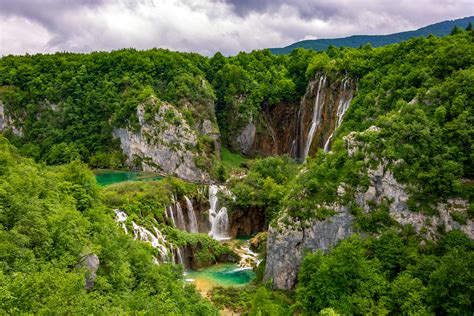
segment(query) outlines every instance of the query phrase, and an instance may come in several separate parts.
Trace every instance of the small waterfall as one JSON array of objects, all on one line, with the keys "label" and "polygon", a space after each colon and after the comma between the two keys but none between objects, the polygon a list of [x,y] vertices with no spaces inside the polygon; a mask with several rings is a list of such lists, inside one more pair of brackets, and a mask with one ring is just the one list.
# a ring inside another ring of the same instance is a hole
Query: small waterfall
[{"label": "small waterfall", "polygon": [[[313,139],[315,133],[320,124],[321,118],[321,113],[324,102],[324,96],[321,99],[321,93],[322,88],[326,82],[326,75],[321,76],[318,84],[318,88],[315,100],[312,119],[305,146],[304,155],[303,157],[305,162],[308,155]],[[320,99],[323,100],[321,104]]]},{"label": "small waterfall", "polygon": [[186,226],[185,222],[182,208],[180,203],[178,202],[180,201],[176,201],[175,205],[176,215],[177,222],[176,223],[178,228],[182,230],[186,230]]},{"label": "small waterfall", "polygon": [[171,219],[171,221],[174,227],[175,226],[176,228],[176,224],[173,212],[173,210],[172,206],[169,206],[167,209],[169,213],[169,215]]},{"label": "small waterfall", "polygon": [[127,233],[128,235],[128,230],[125,224],[125,222],[128,217],[128,215],[124,212],[117,209],[116,209],[113,211],[117,214],[116,215],[115,221],[119,223],[123,229],[126,235]]},{"label": "small waterfall", "polygon": [[219,187],[215,185],[209,185],[209,204],[210,202],[209,218],[211,229],[208,235],[217,240],[225,240],[230,239],[229,232],[229,221],[226,207],[222,207],[219,211],[218,208],[218,199],[217,194],[219,191]]},{"label": "small waterfall", "polygon": [[258,254],[249,249],[249,242],[247,242],[247,243],[234,250],[239,256],[241,258],[239,262],[239,267],[242,268],[251,268],[256,267],[261,263],[261,259],[260,259]]},{"label": "small waterfall", "polygon": [[166,241],[160,231],[154,226],[153,228],[155,232],[156,236],[151,232],[145,228],[136,224],[133,220],[132,222],[135,239],[150,243],[152,247],[157,249],[160,254],[162,261],[166,261],[168,258],[168,250],[166,246]]},{"label": "small waterfall", "polygon": [[198,226],[197,221],[194,210],[193,205],[191,201],[188,197],[184,196],[186,202],[188,215],[189,227],[189,232],[194,233],[198,233]]},{"label": "small waterfall", "polygon": [[182,248],[177,248],[176,253],[177,251],[178,264],[184,265],[183,257],[182,252],[183,251]]}]

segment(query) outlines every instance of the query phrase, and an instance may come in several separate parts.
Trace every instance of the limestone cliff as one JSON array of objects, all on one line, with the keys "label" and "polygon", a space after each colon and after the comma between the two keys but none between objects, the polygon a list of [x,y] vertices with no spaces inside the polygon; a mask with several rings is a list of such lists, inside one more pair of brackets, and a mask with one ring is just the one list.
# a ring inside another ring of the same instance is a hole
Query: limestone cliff
[{"label": "limestone cliff", "polygon": [[[355,219],[349,206],[336,204],[325,206],[335,211],[335,215],[324,220],[312,220],[302,223],[284,214],[279,220],[275,227],[270,227],[268,235],[266,268],[264,280],[273,280],[274,288],[290,290],[295,287],[297,280],[297,274],[305,251],[327,250],[342,240],[356,232]],[[431,215],[410,211],[407,204],[409,196],[408,185],[398,182],[388,166],[388,161],[366,154],[366,165],[375,167],[368,167],[367,172],[369,180],[369,186],[365,188],[357,188],[353,199],[356,205],[365,213],[369,213],[384,203],[388,203],[390,216],[398,225],[412,225],[421,236],[427,239],[435,239],[441,230],[448,231],[455,229],[459,229],[466,233],[470,238],[474,240],[474,222],[468,219],[463,223],[459,223],[454,220],[454,213],[466,215],[469,207],[468,201],[458,198],[449,199],[436,205],[437,215]],[[344,138],[349,154],[353,155],[359,150],[364,150],[364,143],[356,141],[357,133],[353,132]],[[338,195],[342,196],[349,191],[345,184],[341,183],[338,189]],[[376,133],[380,130],[376,127],[371,127],[366,132]]]},{"label": "limestone cliff", "polygon": [[[199,130],[192,127],[178,108],[168,103],[163,103],[152,97],[144,103],[137,106],[139,129],[135,131],[131,128],[115,128],[112,135],[120,140],[122,150],[127,157],[127,163],[131,166],[144,170],[177,176],[183,179],[199,182],[206,182],[210,180],[209,170],[210,166],[210,156],[219,149],[219,133],[209,119],[204,119]],[[201,143],[206,141],[211,142],[211,152],[205,152],[206,144]],[[208,136],[203,142],[202,136]]]},{"label": "limestone cliff", "polygon": [[[275,105],[263,104],[257,116],[243,124],[230,135],[230,144],[233,149],[249,156],[263,156],[287,154],[301,161],[305,160],[306,156],[311,155],[319,148],[329,149],[330,141],[335,130],[341,123],[344,115],[348,108],[356,90],[356,81],[339,73],[330,75],[319,73],[308,82],[306,91],[300,102],[281,102]],[[239,102],[235,102],[237,108]]]},{"label": "limestone cliff", "polygon": [[8,115],[2,101],[0,99],[0,132],[11,130],[11,131],[14,135],[21,136],[23,135],[23,129],[15,124],[14,121],[10,115]]}]

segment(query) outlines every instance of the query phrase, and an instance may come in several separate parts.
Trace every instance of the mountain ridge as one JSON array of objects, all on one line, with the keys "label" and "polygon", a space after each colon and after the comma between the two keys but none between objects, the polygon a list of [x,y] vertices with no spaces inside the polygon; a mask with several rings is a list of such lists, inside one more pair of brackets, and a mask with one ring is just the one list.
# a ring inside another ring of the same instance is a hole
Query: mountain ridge
[{"label": "mountain ridge", "polygon": [[335,38],[326,38],[320,39],[299,41],[284,47],[278,48],[269,48],[270,51],[275,54],[288,54],[297,48],[303,48],[317,50],[326,50],[329,46],[344,47],[351,47],[356,48],[369,43],[374,47],[378,47],[397,43],[416,37],[432,35],[439,36],[445,36],[449,34],[454,26],[458,26],[464,28],[470,23],[474,23],[474,15],[454,20],[448,20],[428,25],[424,27],[414,30],[395,33],[384,35],[352,35],[347,37]]}]

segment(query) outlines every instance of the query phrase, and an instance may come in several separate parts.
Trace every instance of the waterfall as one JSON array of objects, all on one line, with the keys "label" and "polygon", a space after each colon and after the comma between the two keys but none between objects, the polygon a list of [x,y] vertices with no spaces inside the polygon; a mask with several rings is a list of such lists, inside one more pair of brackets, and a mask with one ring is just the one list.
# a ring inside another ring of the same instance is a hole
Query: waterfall
[{"label": "waterfall", "polygon": [[209,201],[210,205],[209,214],[209,219],[211,227],[209,234],[212,237],[217,240],[225,240],[230,239],[229,232],[229,221],[226,207],[222,207],[219,211],[218,208],[218,199],[217,194],[219,191],[219,187],[215,185],[209,185]]},{"label": "waterfall", "polygon": [[343,118],[346,112],[349,107],[353,97],[353,93],[352,88],[348,83],[348,79],[344,78],[341,83],[341,90],[339,99],[340,99],[337,107],[336,116],[336,120],[334,130],[328,138],[324,146],[324,151],[329,153],[330,147],[330,142],[337,128],[342,124]]},{"label": "waterfall", "polygon": [[134,234],[134,239],[139,240],[150,243],[152,247],[157,249],[160,254],[162,261],[166,261],[168,257],[168,250],[166,246],[166,240],[158,229],[154,226],[153,228],[155,232],[156,236],[151,232],[145,228],[139,225],[138,226],[133,220],[132,222]]},{"label": "waterfall", "polygon": [[127,233],[128,235],[128,230],[125,224],[125,222],[128,217],[128,215],[124,212],[117,209],[116,209],[113,211],[117,214],[116,215],[115,221],[119,223],[123,229],[126,235]]},{"label": "waterfall", "polygon": [[175,205],[176,215],[177,222],[176,223],[178,228],[182,230],[186,230],[186,226],[185,222],[182,208],[180,203],[178,202],[180,201],[176,201]]},{"label": "waterfall", "polygon": [[239,256],[240,257],[239,266],[241,268],[250,268],[257,267],[261,262],[261,261],[258,254],[252,251],[249,246],[248,240],[245,244],[234,250]]},{"label": "waterfall", "polygon": [[189,228],[189,232],[194,233],[198,233],[198,226],[194,210],[193,205],[191,201],[188,197],[184,196],[186,202],[188,214]]},{"label": "waterfall", "polygon": [[184,265],[183,257],[182,252],[182,248],[178,248],[176,249],[178,260],[178,264]]},{"label": "waterfall", "polygon": [[174,227],[175,226],[176,228],[176,224],[173,212],[173,210],[172,206],[171,206],[166,209],[169,211],[169,216],[170,214],[171,221]]},{"label": "waterfall", "polygon": [[320,124],[321,116],[321,112],[324,102],[324,97],[322,98],[323,100],[322,104],[320,104],[321,88],[325,85],[326,81],[326,75],[321,76],[318,84],[318,88],[315,100],[312,119],[305,146],[304,155],[303,157],[305,162],[308,155],[313,139],[315,133]]}]

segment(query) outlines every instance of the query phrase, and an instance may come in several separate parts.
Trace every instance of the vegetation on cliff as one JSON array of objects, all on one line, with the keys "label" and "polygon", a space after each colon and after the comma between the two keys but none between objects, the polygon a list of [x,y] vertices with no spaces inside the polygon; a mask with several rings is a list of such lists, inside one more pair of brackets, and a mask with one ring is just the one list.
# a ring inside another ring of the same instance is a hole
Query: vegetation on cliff
[{"label": "vegetation on cliff", "polygon": [[[171,264],[155,265],[153,261],[153,249],[145,243],[136,241],[125,235],[113,220],[114,213],[101,202],[101,193],[92,174],[83,163],[75,161],[61,167],[47,167],[21,157],[5,138],[0,137],[0,310],[7,313],[16,314],[30,313],[37,314],[125,314],[152,311],[161,314],[190,314],[209,315],[216,314],[215,309],[196,292],[193,286],[186,285],[182,279],[182,268]],[[89,272],[78,265],[82,257],[95,253],[100,261],[93,290],[85,290],[85,279]]]}]

